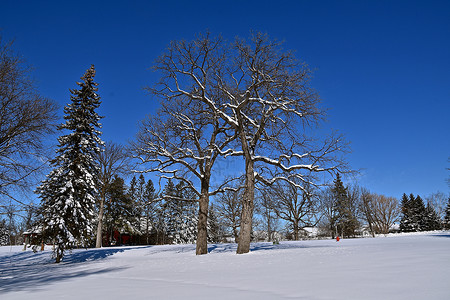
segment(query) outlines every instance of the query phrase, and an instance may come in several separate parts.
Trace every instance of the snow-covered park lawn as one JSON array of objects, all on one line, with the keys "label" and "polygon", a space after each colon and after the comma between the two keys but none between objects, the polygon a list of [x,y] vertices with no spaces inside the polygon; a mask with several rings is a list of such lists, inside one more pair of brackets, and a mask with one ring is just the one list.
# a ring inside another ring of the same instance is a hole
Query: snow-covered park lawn
[{"label": "snow-covered park lawn", "polygon": [[0,247],[0,299],[200,299],[397,299],[450,299],[450,232],[437,232],[433,233],[405,235],[360,239],[345,239],[338,242],[332,240],[289,242],[283,242],[279,245],[264,243],[252,244],[251,254],[235,255],[236,244],[210,244],[210,255],[195,256],[195,245],[185,245],[126,247],[79,250],[67,255],[61,264],[54,264],[49,250],[35,254],[30,250],[22,251],[22,247]]}]

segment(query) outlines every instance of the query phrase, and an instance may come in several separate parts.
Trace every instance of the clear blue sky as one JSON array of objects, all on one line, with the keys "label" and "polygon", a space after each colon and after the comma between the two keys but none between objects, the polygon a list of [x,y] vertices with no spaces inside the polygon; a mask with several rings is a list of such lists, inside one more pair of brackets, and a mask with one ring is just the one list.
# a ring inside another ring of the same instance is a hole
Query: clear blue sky
[{"label": "clear blue sky", "polygon": [[103,139],[123,143],[133,138],[137,130],[137,122],[156,109],[156,102],[142,88],[155,82],[157,76],[148,69],[172,39],[193,39],[195,34],[209,30],[214,34],[221,34],[229,39],[238,36],[247,37],[251,30],[264,31],[272,37],[286,41],[285,48],[296,50],[297,56],[316,70],[313,85],[320,93],[324,106],[330,108],[327,126],[340,130],[351,141],[353,153],[348,158],[353,169],[363,169],[358,182],[372,191],[398,197],[405,192],[424,196],[439,190],[446,193],[450,190],[447,184],[450,150],[450,1],[189,1],[37,1],[3,0],[0,5],[0,27],[5,40],[15,39],[15,47],[35,68],[34,75],[41,93],[63,105],[69,102],[69,90],[91,64],[95,64],[100,94],[103,102],[100,112],[104,117]]}]

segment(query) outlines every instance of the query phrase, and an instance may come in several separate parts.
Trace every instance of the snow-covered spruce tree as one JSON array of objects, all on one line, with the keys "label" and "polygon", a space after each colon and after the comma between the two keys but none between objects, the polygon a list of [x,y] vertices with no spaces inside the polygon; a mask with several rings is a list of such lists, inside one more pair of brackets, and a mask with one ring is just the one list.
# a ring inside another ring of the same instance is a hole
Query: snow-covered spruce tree
[{"label": "snow-covered spruce tree", "polygon": [[103,145],[100,135],[101,124],[99,122],[101,118],[96,111],[101,102],[97,93],[97,85],[94,81],[95,71],[94,66],[91,66],[78,83],[79,89],[70,90],[71,94],[71,103],[65,107],[65,123],[59,126],[58,130],[66,130],[70,133],[58,137],[57,157],[50,161],[53,169],[36,191],[41,199],[43,233],[44,237],[55,244],[54,253],[57,264],[63,258],[65,250],[78,246],[86,247],[91,244],[94,232],[95,214],[95,202],[97,194],[97,176],[99,168],[94,159],[94,154],[100,152]]},{"label": "snow-covered spruce tree", "polygon": [[7,225],[5,220],[0,220],[0,246],[4,246],[9,244],[9,233]]},{"label": "snow-covered spruce tree", "polygon": [[[133,227],[137,229],[143,234],[146,227],[146,222],[144,214],[145,198],[144,200],[145,186],[145,178],[141,173],[138,179],[134,176],[130,182],[130,186],[128,190],[128,195],[132,202],[134,203],[133,208],[133,212],[135,223]],[[136,242],[140,243],[143,242],[139,238]],[[148,236],[148,230],[147,232],[147,238]]]},{"label": "snow-covered spruce tree", "polygon": [[212,204],[211,204],[209,209],[208,224],[208,242],[213,243],[219,243],[223,241],[224,233],[220,221],[218,217],[218,212],[214,205]]},{"label": "snow-covered spruce tree", "polygon": [[[126,191],[124,180],[120,177],[116,175],[109,186],[107,191],[105,211],[105,226],[107,230],[109,238],[109,243],[116,245],[122,243],[121,236],[122,233],[126,233],[134,235],[140,234],[139,226],[137,221],[138,217],[134,214],[136,203],[132,200],[130,196]],[[117,230],[118,236],[114,235]]]},{"label": "snow-covered spruce tree", "polygon": [[441,220],[439,219],[438,215],[431,204],[429,203],[428,203],[425,209],[425,213],[424,217],[425,217],[423,230],[428,231],[438,230],[442,228]]},{"label": "snow-covered spruce tree", "polygon": [[144,231],[146,239],[146,244],[150,244],[150,236],[151,232],[155,232],[155,225],[157,221],[157,212],[158,200],[156,196],[155,189],[153,182],[150,178],[145,186],[144,197]]},{"label": "snow-covered spruce tree", "polygon": [[427,220],[426,213],[427,215],[426,210],[424,202],[420,196],[418,194],[414,199],[414,197],[411,193],[410,197],[414,200],[411,200],[412,205],[411,208],[412,223],[414,224],[415,231],[425,231],[427,226],[426,225],[426,218]]},{"label": "snow-covered spruce tree", "polygon": [[443,222],[443,227],[448,230],[449,228],[450,230],[450,198],[449,196],[448,202],[445,213],[445,216]]},{"label": "snow-covered spruce tree", "polygon": [[197,235],[197,217],[196,213],[197,209],[197,204],[196,195],[187,184],[186,186],[182,180],[175,186],[170,179],[164,190],[165,210],[165,220],[167,228],[167,232],[173,244],[190,244],[195,243]]},{"label": "snow-covered spruce tree", "polygon": [[427,215],[427,211],[422,199],[418,194],[415,198],[413,194],[409,194],[409,198],[403,193],[402,202],[402,215],[400,223],[400,230],[403,232],[414,232],[428,230],[427,222],[428,218]]},{"label": "snow-covered spruce tree", "polygon": [[400,231],[403,232],[410,232],[414,231],[411,214],[412,214],[411,209],[411,202],[409,197],[404,193],[402,197],[401,204],[401,212],[402,214],[400,222]]}]

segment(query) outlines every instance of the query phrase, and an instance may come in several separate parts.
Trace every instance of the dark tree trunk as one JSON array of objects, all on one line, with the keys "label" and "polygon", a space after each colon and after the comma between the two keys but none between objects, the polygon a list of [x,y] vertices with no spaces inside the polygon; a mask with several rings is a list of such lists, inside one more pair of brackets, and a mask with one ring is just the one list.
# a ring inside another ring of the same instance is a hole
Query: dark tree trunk
[{"label": "dark tree trunk", "polygon": [[253,165],[253,161],[250,159],[246,159],[246,180],[245,191],[242,205],[241,222],[240,228],[239,241],[237,250],[237,254],[241,254],[248,253],[250,250],[251,235],[252,227],[252,222],[254,205],[255,185],[255,178]]},{"label": "dark tree trunk", "polygon": [[297,241],[299,240],[299,231],[298,224],[294,224],[294,229],[293,227],[294,231],[294,240]]},{"label": "dark tree trunk", "polygon": [[199,201],[199,211],[197,229],[196,255],[202,255],[208,253],[207,242],[207,224],[208,218],[209,196],[209,178],[207,181],[205,178],[201,185],[201,195]]},{"label": "dark tree trunk", "polygon": [[60,246],[62,245],[58,245],[56,249],[56,258],[55,262],[58,263],[60,263],[62,259],[63,255],[63,251],[64,251],[62,247]]}]

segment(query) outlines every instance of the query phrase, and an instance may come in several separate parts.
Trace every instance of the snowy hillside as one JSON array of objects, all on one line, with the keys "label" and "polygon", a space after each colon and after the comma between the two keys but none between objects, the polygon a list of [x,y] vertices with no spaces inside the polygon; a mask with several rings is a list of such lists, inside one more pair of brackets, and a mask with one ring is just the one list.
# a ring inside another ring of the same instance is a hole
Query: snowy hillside
[{"label": "snowy hillside", "polygon": [[195,256],[195,246],[189,245],[108,248],[83,250],[77,250],[65,257],[61,264],[54,264],[49,251],[35,254],[29,250],[23,252],[21,247],[0,247],[0,299],[198,299],[397,299],[450,299],[450,232],[407,235],[362,239],[349,239],[338,242],[330,240],[316,241],[284,242],[279,245],[264,243],[252,244],[252,253],[236,256],[236,244],[209,245],[210,255]]}]

